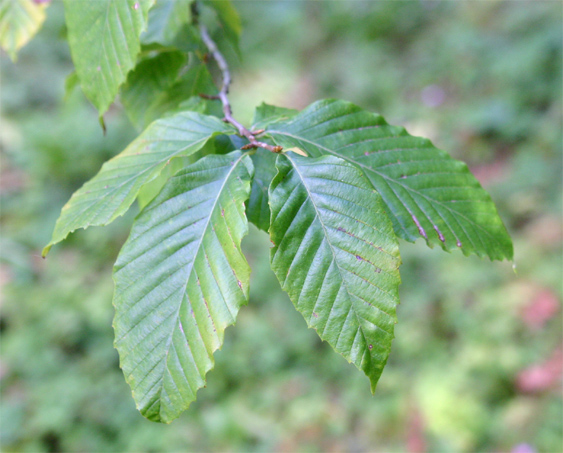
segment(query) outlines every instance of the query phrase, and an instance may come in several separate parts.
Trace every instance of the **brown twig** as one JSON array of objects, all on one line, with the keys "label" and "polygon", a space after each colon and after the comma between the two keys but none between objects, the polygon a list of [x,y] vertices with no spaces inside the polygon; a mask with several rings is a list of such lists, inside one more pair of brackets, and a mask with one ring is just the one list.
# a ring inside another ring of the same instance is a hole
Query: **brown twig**
[{"label": "brown twig", "polygon": [[224,121],[231,124],[236,127],[240,135],[246,137],[250,142],[241,149],[263,148],[274,153],[279,153],[284,149],[280,146],[275,146],[256,140],[255,135],[235,119],[232,115],[232,109],[228,98],[228,94],[231,82],[231,74],[227,63],[224,57],[217,47],[216,43],[211,38],[205,25],[198,23],[199,28],[202,39],[212,55],[218,66],[222,75],[222,86],[217,96],[212,97],[218,99],[222,102],[224,115]]}]

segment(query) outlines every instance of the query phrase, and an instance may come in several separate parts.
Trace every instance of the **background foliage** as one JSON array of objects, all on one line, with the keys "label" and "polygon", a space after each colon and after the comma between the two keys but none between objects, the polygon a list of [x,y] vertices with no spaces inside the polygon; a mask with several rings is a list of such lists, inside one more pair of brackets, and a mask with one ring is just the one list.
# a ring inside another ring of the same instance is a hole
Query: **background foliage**
[{"label": "background foliage", "polygon": [[106,114],[107,136],[103,137],[95,111],[77,88],[65,93],[65,77],[72,71],[60,1],[49,6],[43,31],[20,52],[17,65],[2,54],[1,181],[2,223],[0,280],[2,284],[1,439],[5,451],[267,451],[559,451],[563,446],[561,383],[563,360],[561,318],[563,229],[561,208],[562,40],[563,6],[557,2],[235,2],[244,22],[241,58],[232,52],[226,57],[237,62],[232,96],[236,116],[249,122],[254,106],[264,101],[298,109],[321,97],[342,97],[386,116],[390,123],[405,125],[411,134],[428,136],[458,159],[466,161],[494,199],[514,238],[518,275],[506,264],[427,249],[426,245],[401,243],[403,282],[393,351],[374,398],[367,396],[365,378],[320,341],[281,291],[268,265],[267,236],[254,228],[243,243],[252,269],[250,306],[242,308],[236,328],[230,328],[207,387],[174,425],[160,427],[142,418],[136,411],[112,345],[111,267],[127,234],[134,211],[105,228],[79,232],[53,250],[45,262],[38,256],[66,199],[109,158],[121,150],[137,134],[118,105]]}]

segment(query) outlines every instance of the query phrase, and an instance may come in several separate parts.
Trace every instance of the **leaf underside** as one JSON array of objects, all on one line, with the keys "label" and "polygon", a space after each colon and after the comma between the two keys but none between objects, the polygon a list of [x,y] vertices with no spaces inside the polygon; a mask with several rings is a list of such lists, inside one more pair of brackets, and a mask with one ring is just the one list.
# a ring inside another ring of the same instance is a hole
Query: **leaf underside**
[{"label": "leaf underside", "polygon": [[135,66],[137,56],[140,50],[140,35],[146,27],[148,11],[155,0],[102,0],[88,1],[64,0],[66,23],[68,27],[68,39],[74,64],[85,95],[99,111],[100,116],[105,113],[117,94],[120,85],[125,81],[127,73]]},{"label": "leaf underside", "polygon": [[464,163],[453,159],[446,153],[434,147],[428,139],[410,136],[402,127],[389,126],[381,116],[365,111],[348,102],[336,100],[317,101],[289,121],[272,123],[267,131],[276,143],[287,148],[296,146],[306,151],[309,156],[329,155],[341,158],[355,165],[360,169],[383,198],[396,233],[401,238],[413,242],[422,236],[430,247],[439,245],[445,250],[461,249],[465,255],[489,256],[491,260],[513,259],[512,242],[489,195],[483,189]]},{"label": "leaf underside", "polygon": [[400,281],[398,268],[400,259],[397,240],[390,221],[385,214],[380,197],[360,170],[343,160],[332,156],[308,158],[289,153],[276,158],[278,173],[272,182],[269,195],[271,208],[270,238],[274,245],[271,251],[271,266],[282,286],[310,326],[338,352],[369,376],[373,392],[389,355],[396,318],[395,308],[399,301],[398,288]]},{"label": "leaf underside", "polygon": [[61,215],[57,221],[51,242],[44,248],[43,257],[47,254],[51,246],[66,238],[69,233],[81,228],[98,225],[106,225],[126,212],[133,202],[142,186],[156,177],[173,157],[190,155],[202,148],[209,139],[219,134],[233,133],[234,129],[217,118],[186,111],[174,116],[156,121],[121,153],[105,163],[98,174],[73,194],[71,198],[62,209]]},{"label": "leaf underside", "polygon": [[234,323],[240,307],[247,303],[250,269],[240,249],[241,238],[249,231],[243,205],[249,194],[252,165],[250,158],[237,151],[223,156],[215,155],[205,157],[170,179],[161,192],[140,214],[134,223],[130,236],[119,255],[114,271],[115,289],[114,302],[116,313],[114,322],[115,344],[120,356],[120,363],[139,410],[150,420],[168,423],[174,419],[195,400],[197,390],[205,385],[205,374],[214,366],[213,352],[222,346],[225,327]]}]

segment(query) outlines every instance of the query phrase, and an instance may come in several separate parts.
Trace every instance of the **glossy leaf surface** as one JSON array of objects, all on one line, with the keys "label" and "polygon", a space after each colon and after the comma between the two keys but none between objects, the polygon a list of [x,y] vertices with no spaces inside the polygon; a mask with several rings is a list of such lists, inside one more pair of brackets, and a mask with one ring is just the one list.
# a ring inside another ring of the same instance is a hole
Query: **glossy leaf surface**
[{"label": "glossy leaf surface", "polygon": [[248,157],[237,151],[223,156],[208,156],[188,167],[169,180],[159,195],[143,210],[134,223],[130,236],[121,251],[114,269],[116,314],[114,322],[115,342],[123,371],[141,413],[150,420],[168,423],[174,419],[195,400],[197,390],[204,386],[206,373],[214,366],[213,352],[222,346],[225,327],[234,323],[240,307],[247,303],[250,269],[240,249],[241,239],[249,231],[243,205],[249,194],[252,164]]},{"label": "glossy leaf surface", "polygon": [[270,189],[271,220],[270,237],[274,245],[271,251],[271,266],[282,286],[310,326],[338,352],[369,376],[373,392],[389,355],[396,318],[396,306],[399,302],[398,287],[400,283],[399,268],[400,260],[397,240],[390,221],[384,211],[380,197],[359,169],[341,159],[331,156],[307,158],[288,153],[277,158],[278,173],[272,182]]},{"label": "glossy leaf surface", "polygon": [[177,156],[185,156],[198,152],[213,135],[233,133],[233,128],[214,117],[191,112],[186,112],[164,119],[156,121],[121,153],[105,163],[99,173],[76,192],[62,209],[61,215],[57,221],[51,242],[44,248],[43,255],[47,253],[52,245],[66,238],[69,233],[81,228],[97,225],[106,225],[125,212],[133,202],[142,186],[157,176],[169,160]]},{"label": "glossy leaf surface", "polygon": [[113,101],[121,84],[125,81],[127,74],[134,66],[140,49],[140,34],[146,28],[147,14],[155,0],[102,0],[88,1],[64,0],[66,22],[68,29],[68,39],[74,64],[85,95],[99,111],[101,117]]},{"label": "glossy leaf surface", "polygon": [[511,240],[488,193],[483,189],[464,163],[453,159],[446,153],[434,147],[428,139],[410,136],[402,127],[389,126],[381,116],[367,112],[348,102],[336,100],[317,101],[289,121],[275,123],[268,127],[268,134],[280,145],[286,147],[296,146],[304,150],[311,156],[329,155],[339,157],[357,166],[382,196],[397,235],[411,242],[422,236],[430,246],[440,245],[444,250],[461,249],[465,255],[475,254],[493,259],[512,259],[513,252]]}]

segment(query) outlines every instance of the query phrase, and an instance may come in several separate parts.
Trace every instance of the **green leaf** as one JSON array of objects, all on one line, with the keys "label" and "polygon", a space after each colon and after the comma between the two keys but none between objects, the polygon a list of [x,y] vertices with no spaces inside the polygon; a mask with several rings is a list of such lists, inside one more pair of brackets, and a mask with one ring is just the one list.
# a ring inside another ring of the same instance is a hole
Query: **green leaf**
[{"label": "green leaf", "polygon": [[68,38],[72,56],[82,88],[86,96],[99,111],[100,116],[104,114],[114,99],[127,74],[135,65],[140,46],[139,36],[146,27],[147,12],[155,0],[102,0],[88,1],[64,0],[66,22],[68,29]]},{"label": "green leaf", "polygon": [[140,210],[143,210],[160,192],[169,179],[178,172],[196,161],[199,156],[199,152],[188,156],[180,156],[170,159],[161,171],[158,176],[153,179],[142,186],[139,191],[137,197],[137,202]]},{"label": "green leaf", "polygon": [[234,48],[238,51],[239,40],[242,30],[242,26],[240,16],[230,0],[208,0],[203,3],[212,8],[216,12],[220,24],[224,31],[227,38],[232,44]]},{"label": "green leaf", "polygon": [[191,0],[157,0],[149,12],[147,29],[141,36],[142,43],[158,43],[164,45],[172,45],[176,36],[182,28],[191,21],[191,10],[190,8]]},{"label": "green leaf", "polygon": [[69,233],[81,228],[98,225],[106,225],[119,216],[124,214],[133,202],[142,186],[156,177],[169,160],[177,156],[187,156],[196,152],[203,147],[208,140],[216,135],[233,133],[235,129],[216,118],[191,112],[185,112],[153,123],[121,153],[105,163],[99,173],[76,192],[62,209],[61,215],[57,221],[51,242],[43,249],[43,257],[47,254],[51,246],[65,239]]},{"label": "green leaf", "polygon": [[434,147],[428,139],[410,136],[402,127],[389,126],[381,116],[367,112],[348,102],[337,100],[326,100],[316,102],[289,121],[272,124],[267,131],[277,144],[286,147],[296,146],[306,151],[309,156],[331,155],[339,157],[359,167],[383,198],[396,233],[399,237],[412,242],[422,236],[430,247],[437,245],[448,251],[460,248],[465,255],[489,256],[491,260],[513,259],[512,242],[488,193],[483,189],[464,163],[453,159],[446,153]]},{"label": "green leaf", "polygon": [[130,72],[120,94],[121,101],[131,121],[136,127],[143,129],[155,119],[151,111],[158,102],[164,91],[168,89],[177,81],[181,69],[187,62],[187,57],[183,52],[175,51],[162,52],[140,61],[134,70]]},{"label": "green leaf", "polygon": [[240,307],[247,303],[250,269],[240,249],[241,238],[249,232],[243,204],[249,195],[252,166],[250,159],[239,151],[226,155],[205,157],[170,179],[161,192],[139,215],[119,256],[114,269],[116,314],[114,320],[115,344],[120,356],[120,363],[139,410],[149,420],[168,423],[179,416],[196,398],[196,391],[205,385],[205,374],[214,366],[213,352],[222,346],[225,328],[234,323]]},{"label": "green leaf", "polygon": [[64,87],[64,100],[67,101],[73,93],[79,84],[78,75],[77,77],[76,71],[72,71],[66,78],[65,80]]},{"label": "green leaf", "polygon": [[400,282],[399,270],[400,260],[397,240],[390,221],[384,211],[381,198],[358,168],[338,158],[331,156],[308,158],[289,153],[276,158],[278,172],[270,187],[271,222],[270,237],[275,246],[271,250],[271,266],[282,286],[310,326],[338,352],[369,376],[373,392],[389,355],[396,318],[396,306],[399,300],[398,289]]},{"label": "green leaf", "polygon": [[[236,136],[219,135],[210,139],[197,153],[186,156],[181,156],[175,157],[169,160],[159,175],[149,182],[142,186],[138,193],[137,200],[140,211],[158,194],[169,179],[175,174],[189,165],[195,162],[202,157],[211,154],[225,154],[240,149],[241,145],[235,146],[232,141]],[[246,144],[243,141],[242,145]]]},{"label": "green leaf", "polygon": [[[261,149],[257,149],[255,154],[251,155],[255,170],[255,174],[252,183],[251,193],[247,205],[247,214],[249,221],[263,231],[268,232],[270,225],[270,209],[268,199],[268,190],[271,182],[277,172],[275,167],[276,155],[268,151]],[[299,112],[297,110],[274,106],[263,103],[255,109],[251,130],[255,131],[266,128],[269,125],[277,121],[289,120]]]},{"label": "green leaf", "polygon": [[[205,100],[199,97],[199,93],[214,95],[217,91],[207,67],[192,55],[187,66],[185,53],[173,51],[157,54],[141,61],[129,75],[126,83],[121,92],[121,99],[131,121],[137,128],[142,129],[155,120],[180,110],[200,110],[206,113],[222,113],[220,102]],[[190,98],[192,102],[186,103]]]},{"label": "green leaf", "polygon": [[256,130],[262,129],[277,121],[282,121],[292,119],[295,115],[299,113],[297,110],[282,107],[278,107],[264,103],[256,108],[252,122],[253,125],[251,129]]},{"label": "green leaf", "polygon": [[258,149],[255,154],[251,155],[255,170],[250,196],[247,205],[247,212],[248,220],[263,231],[268,232],[270,225],[270,212],[268,192],[269,187],[272,180],[277,173],[275,164],[277,155],[266,150]]},{"label": "green leaf", "polygon": [[46,4],[41,4],[37,3],[32,0],[3,0],[0,4],[0,45],[10,56],[14,62],[17,58],[17,51],[26,44],[37,33],[45,19],[45,12]]}]

